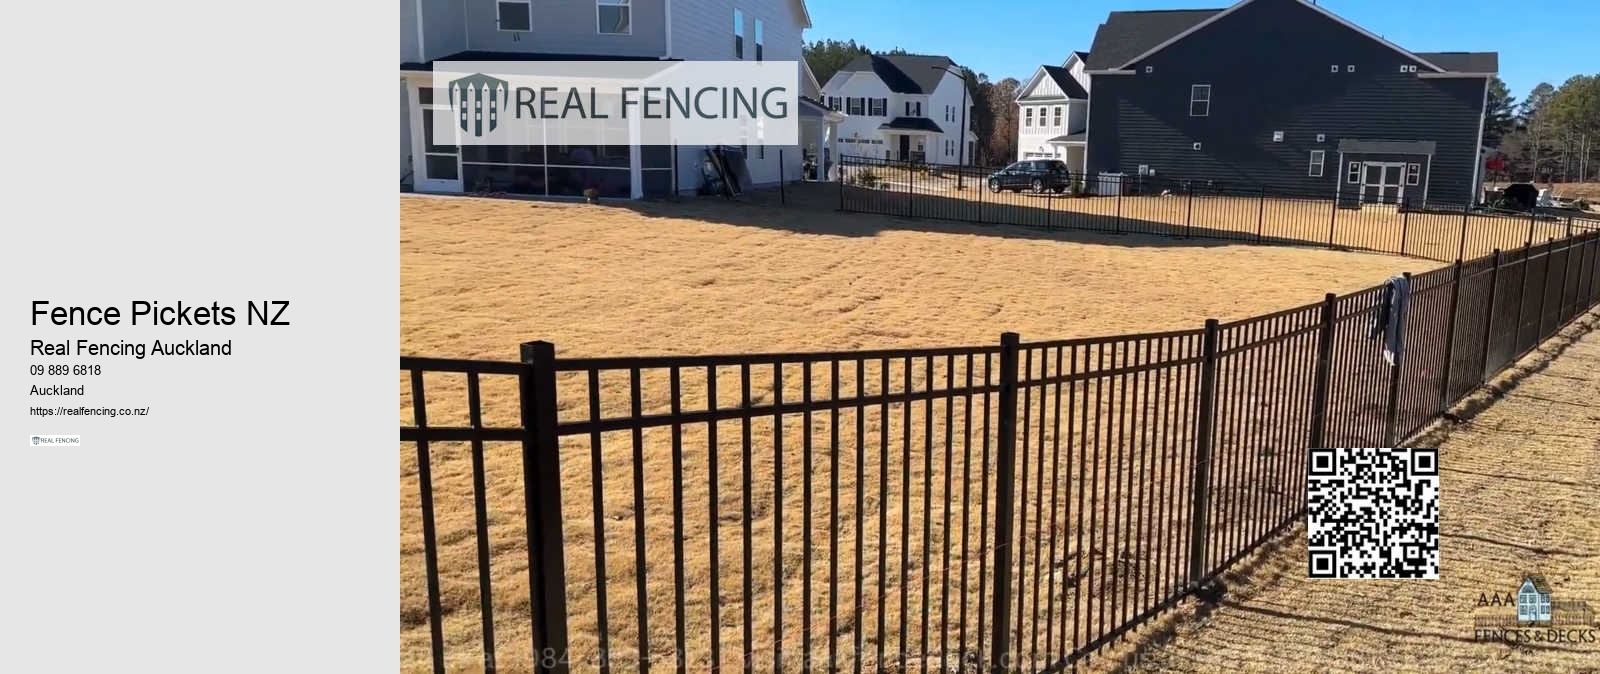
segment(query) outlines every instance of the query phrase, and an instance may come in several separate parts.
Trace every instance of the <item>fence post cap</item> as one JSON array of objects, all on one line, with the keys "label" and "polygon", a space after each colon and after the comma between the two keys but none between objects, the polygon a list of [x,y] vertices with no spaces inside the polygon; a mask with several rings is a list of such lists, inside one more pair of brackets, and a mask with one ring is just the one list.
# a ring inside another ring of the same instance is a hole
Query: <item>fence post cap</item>
[{"label": "fence post cap", "polygon": [[532,341],[520,344],[520,354],[522,362],[532,362],[538,359],[553,359],[554,353],[554,344],[547,341]]},{"label": "fence post cap", "polygon": [[1004,332],[1001,336],[1001,341],[1002,345],[1017,345],[1020,341],[1020,337],[1019,333],[1013,332]]}]

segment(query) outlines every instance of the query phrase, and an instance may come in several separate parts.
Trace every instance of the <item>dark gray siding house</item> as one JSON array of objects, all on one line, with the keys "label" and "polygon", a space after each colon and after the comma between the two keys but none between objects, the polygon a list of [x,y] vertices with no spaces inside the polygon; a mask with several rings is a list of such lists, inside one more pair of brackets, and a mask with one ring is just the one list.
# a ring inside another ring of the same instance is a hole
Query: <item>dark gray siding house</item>
[{"label": "dark gray siding house", "polygon": [[1086,65],[1091,81],[1087,171],[1174,180],[1204,180],[1242,188],[1267,187],[1275,192],[1341,198],[1341,203],[1366,202],[1454,205],[1476,202],[1481,178],[1481,132],[1488,79],[1498,71],[1497,53],[1412,53],[1303,0],[1245,0],[1227,9],[1112,12],[1098,31]]}]

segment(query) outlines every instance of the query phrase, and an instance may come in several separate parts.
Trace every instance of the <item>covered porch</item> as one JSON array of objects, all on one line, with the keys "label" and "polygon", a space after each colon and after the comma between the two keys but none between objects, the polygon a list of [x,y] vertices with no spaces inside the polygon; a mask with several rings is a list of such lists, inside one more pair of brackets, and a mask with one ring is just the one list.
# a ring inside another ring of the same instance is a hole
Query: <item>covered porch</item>
[{"label": "covered porch", "polygon": [[943,133],[943,129],[930,119],[922,117],[897,117],[878,127],[885,140],[885,158],[903,161],[920,162],[926,161],[928,147],[934,135]]},{"label": "covered porch", "polygon": [[830,110],[818,103],[802,97],[799,103],[799,126],[802,161],[801,178],[808,181],[825,181],[837,179],[835,164],[839,156],[838,143],[838,124],[847,116],[842,112]]}]

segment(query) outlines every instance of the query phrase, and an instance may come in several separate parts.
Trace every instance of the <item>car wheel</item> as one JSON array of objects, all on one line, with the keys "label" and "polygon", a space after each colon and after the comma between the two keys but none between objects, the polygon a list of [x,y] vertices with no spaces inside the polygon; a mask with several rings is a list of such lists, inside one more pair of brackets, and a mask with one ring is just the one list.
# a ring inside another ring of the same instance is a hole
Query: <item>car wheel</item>
[{"label": "car wheel", "polygon": [[1001,189],[1000,182],[996,178],[992,178],[988,180],[988,186],[989,190],[993,193],[998,193]]},{"label": "car wheel", "polygon": [[1043,193],[1045,189],[1043,181],[1038,178],[1036,178],[1031,181],[1031,188],[1034,193]]}]

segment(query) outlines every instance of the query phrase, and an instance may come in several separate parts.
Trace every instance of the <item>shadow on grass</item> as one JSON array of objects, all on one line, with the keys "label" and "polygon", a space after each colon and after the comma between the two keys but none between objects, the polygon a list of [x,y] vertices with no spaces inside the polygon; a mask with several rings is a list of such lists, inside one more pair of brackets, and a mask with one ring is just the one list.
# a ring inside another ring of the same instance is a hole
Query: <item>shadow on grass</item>
[{"label": "shadow on grass", "polygon": [[[1071,242],[1140,248],[1217,247],[1253,244],[1329,249],[1328,244],[1289,237],[1248,234],[1232,229],[1185,225],[1115,213],[1115,199],[1093,200],[1105,213],[1070,211],[1054,205],[1075,202],[1081,207],[1092,202],[1064,195],[1003,194],[1004,202],[983,202],[918,193],[911,217],[890,208],[895,200],[905,201],[906,193],[847,188],[848,211],[840,211],[840,187],[833,183],[798,183],[783,188],[752,191],[736,199],[708,196],[641,202],[610,201],[609,206],[629,209],[648,217],[687,218],[716,223],[836,236],[869,237],[888,231],[914,231]],[[1160,202],[1160,211],[1181,222],[1188,206],[1181,197]],[[1374,252],[1363,248],[1339,246],[1332,250]],[[1249,215],[1254,228],[1255,212]]]}]

